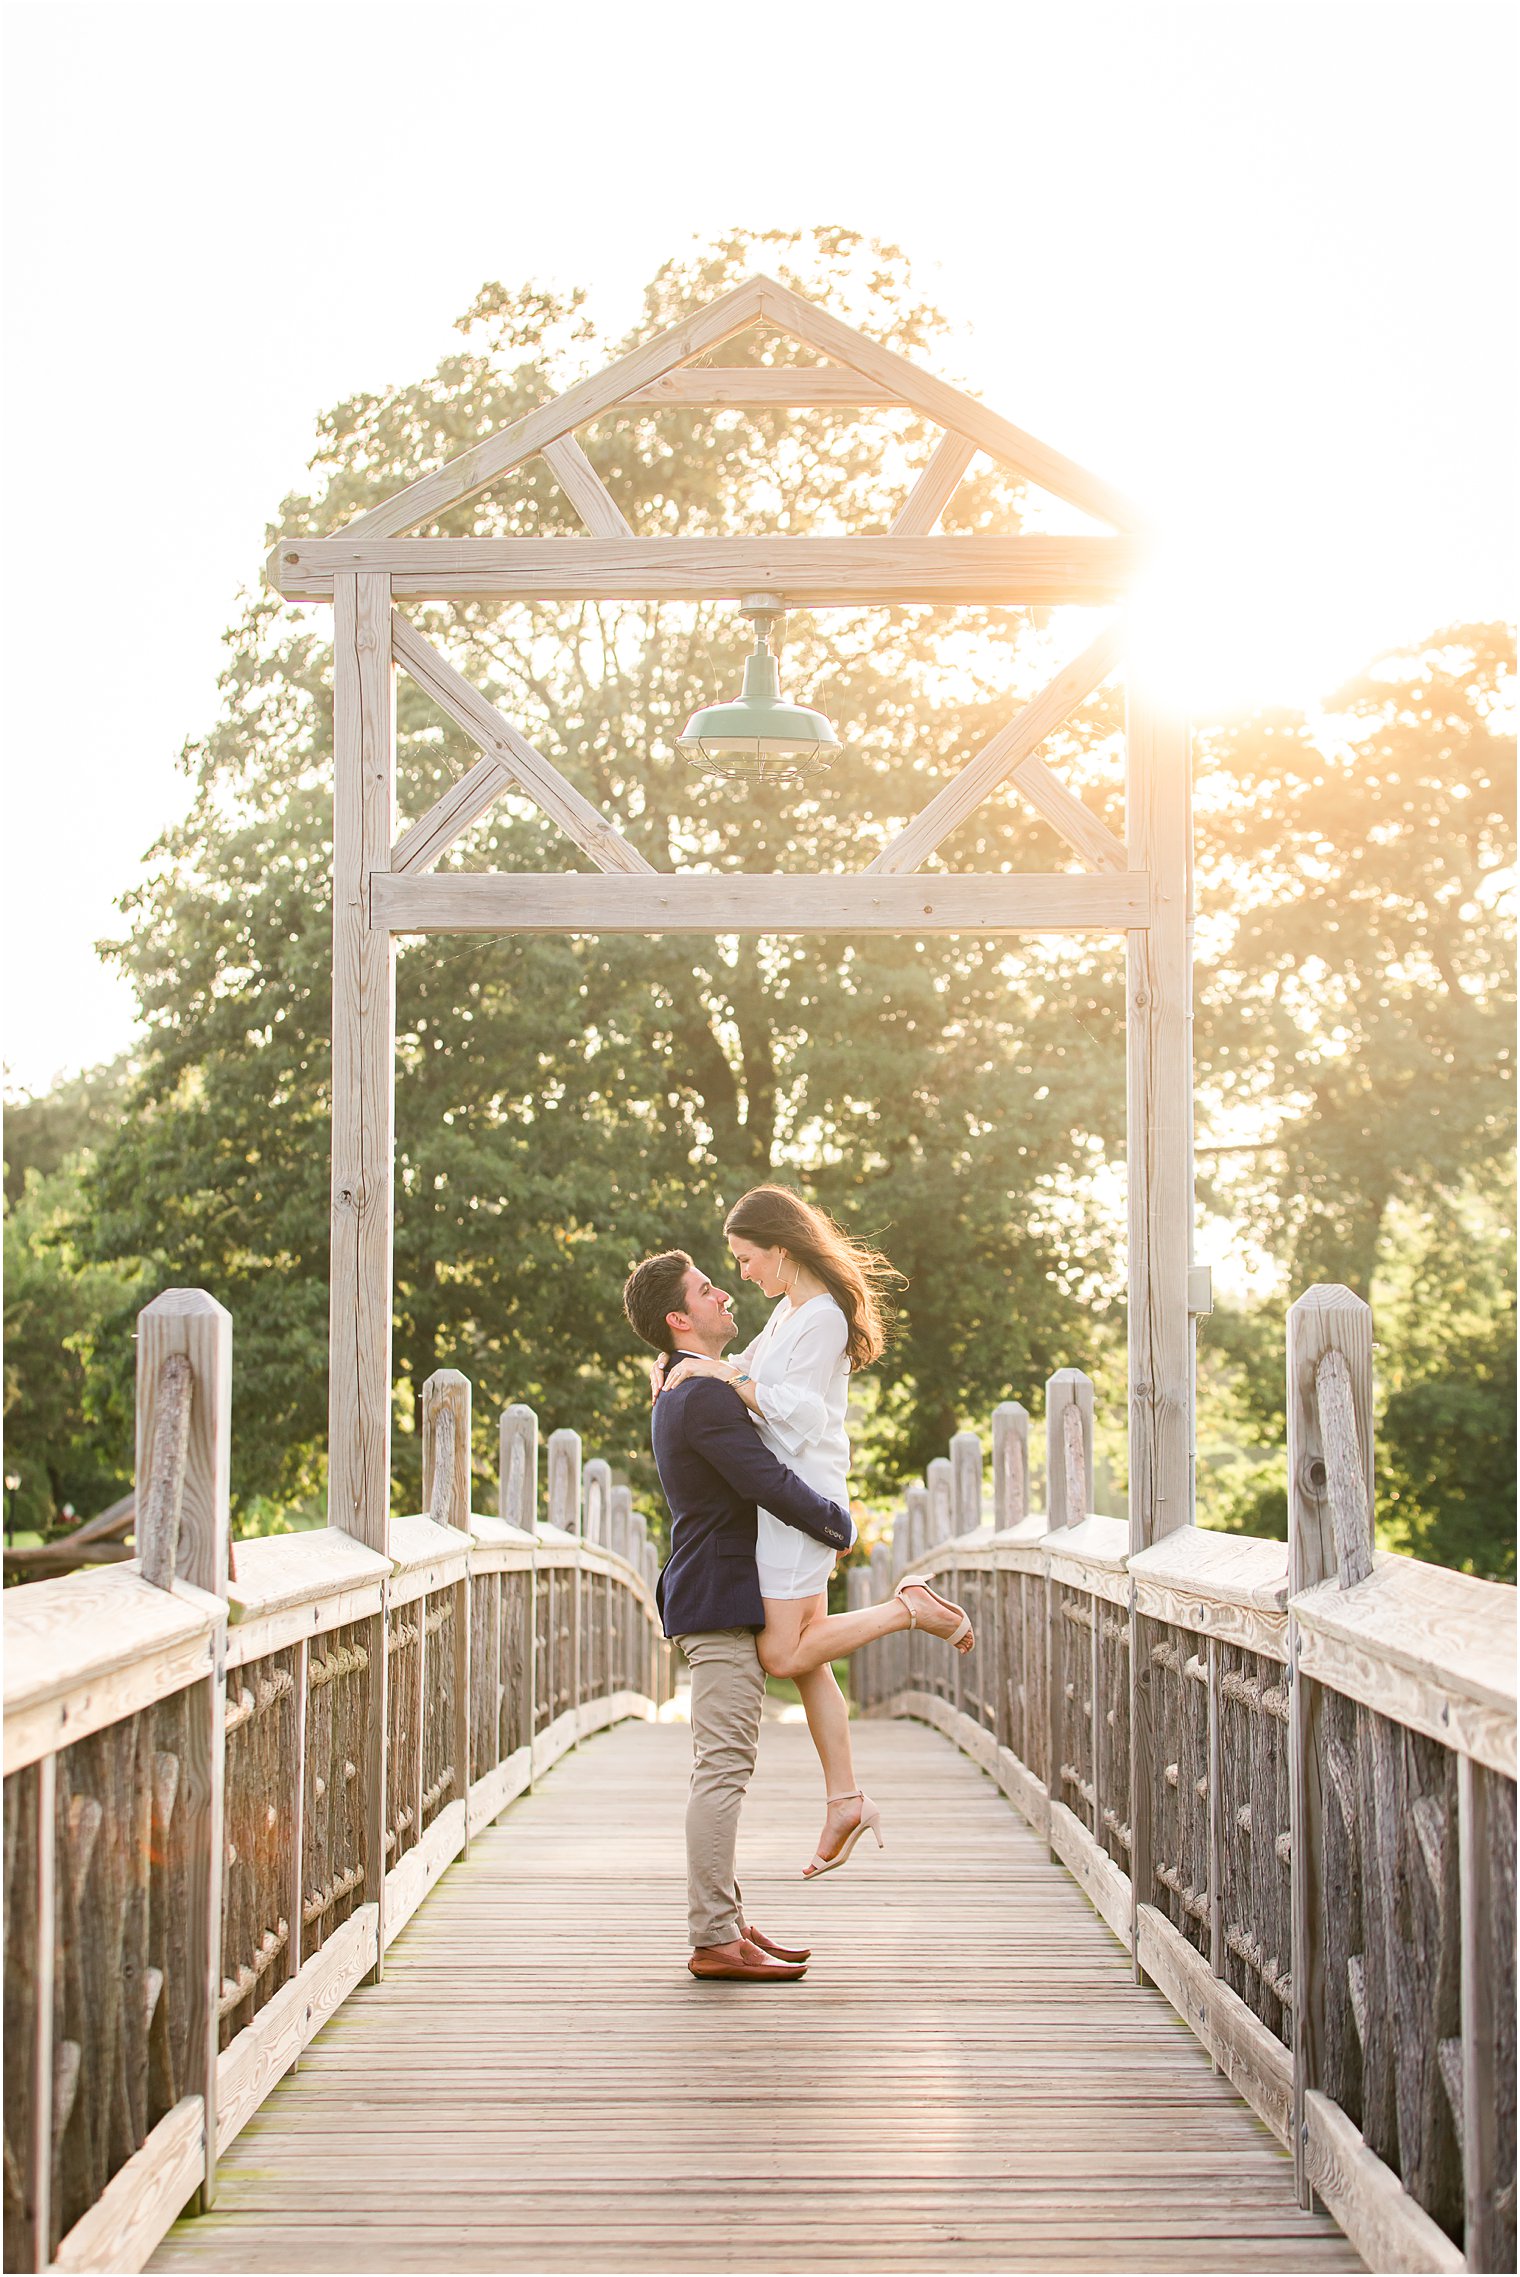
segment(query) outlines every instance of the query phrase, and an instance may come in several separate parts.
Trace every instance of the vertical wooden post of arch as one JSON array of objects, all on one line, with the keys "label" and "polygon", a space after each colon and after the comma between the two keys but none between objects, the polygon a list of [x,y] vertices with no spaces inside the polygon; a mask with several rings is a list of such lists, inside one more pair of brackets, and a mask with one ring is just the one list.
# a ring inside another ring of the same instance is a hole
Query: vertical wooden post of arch
[{"label": "vertical wooden post of arch", "polygon": [[[1127,704],[1127,838],[1130,867],[1150,873],[1151,926],[1127,936],[1129,1505],[1131,1547],[1135,1552],[1192,1522],[1194,1503],[1194,1322],[1191,1309],[1194,1188],[1192,1036],[1193,859],[1190,744],[1186,723],[1132,685]],[[1153,1697],[1149,1656],[1132,1613],[1131,1872],[1133,1905],[1152,1896]]]},{"label": "vertical wooden post of arch", "polygon": [[[332,1128],[328,1521],[383,1554],[389,1545],[395,1005],[395,957],[391,934],[369,926],[370,877],[389,868],[395,829],[395,744],[390,579],[381,573],[342,573],[334,579],[334,725]],[[366,1852],[374,1896],[384,1912],[388,1606],[369,1624],[370,1714],[366,1808]],[[383,1972],[384,1918],[377,1923],[377,1979]]]}]

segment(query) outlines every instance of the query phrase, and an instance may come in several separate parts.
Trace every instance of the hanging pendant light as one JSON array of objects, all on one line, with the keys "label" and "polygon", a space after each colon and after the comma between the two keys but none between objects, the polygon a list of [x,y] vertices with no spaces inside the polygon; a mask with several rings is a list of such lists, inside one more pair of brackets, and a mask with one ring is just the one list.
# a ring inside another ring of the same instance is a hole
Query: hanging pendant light
[{"label": "hanging pendant light", "polygon": [[754,626],[756,644],[746,663],[741,694],[732,701],[698,709],[689,720],[675,747],[689,760],[714,775],[755,780],[802,780],[827,768],[842,747],[832,723],[819,711],[781,701],[773,642],[784,608],[770,596],[746,598],[740,605]]}]

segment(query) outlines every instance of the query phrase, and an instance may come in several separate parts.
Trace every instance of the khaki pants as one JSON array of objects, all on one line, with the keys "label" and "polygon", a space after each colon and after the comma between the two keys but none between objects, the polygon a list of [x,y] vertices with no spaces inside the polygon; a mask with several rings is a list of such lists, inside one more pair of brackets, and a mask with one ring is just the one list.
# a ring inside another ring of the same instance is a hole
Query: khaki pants
[{"label": "khaki pants", "polygon": [[737,1830],[743,1799],[755,1763],[765,1682],[752,1629],[738,1628],[683,1635],[677,1640],[690,1666],[693,1763],[686,1819],[689,1925],[693,1949],[727,1944],[740,1936],[743,1925],[742,1903],[735,1868]]}]

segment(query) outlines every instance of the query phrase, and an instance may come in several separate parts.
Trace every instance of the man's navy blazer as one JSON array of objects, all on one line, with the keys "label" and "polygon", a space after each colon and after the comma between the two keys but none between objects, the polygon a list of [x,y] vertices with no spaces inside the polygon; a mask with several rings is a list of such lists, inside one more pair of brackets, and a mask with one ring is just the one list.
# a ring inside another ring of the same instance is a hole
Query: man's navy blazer
[{"label": "man's navy blazer", "polygon": [[672,1514],[671,1551],[659,1578],[657,1599],[667,1637],[739,1627],[761,1628],[765,1618],[756,1565],[757,1506],[841,1552],[852,1546],[852,1524],[847,1511],[815,1491],[773,1455],[760,1438],[739,1395],[714,1377],[694,1377],[659,1395],[653,1409],[651,1435],[659,1477]]}]

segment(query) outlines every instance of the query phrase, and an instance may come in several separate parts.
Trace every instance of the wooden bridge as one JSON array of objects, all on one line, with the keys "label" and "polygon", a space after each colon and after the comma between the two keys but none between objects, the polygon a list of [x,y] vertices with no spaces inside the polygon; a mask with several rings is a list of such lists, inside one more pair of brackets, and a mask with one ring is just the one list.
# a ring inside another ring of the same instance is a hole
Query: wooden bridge
[{"label": "wooden bridge", "polygon": [[683,2268],[1504,2269],[1515,2264],[1515,1594],[1370,1548],[1370,1316],[1345,1290],[1315,1290],[1290,1316],[1290,1545],[1179,1530],[1136,1552],[1122,1522],[1091,1513],[1092,1384],[1064,1370],[1047,1387],[1045,1510],[1032,1506],[1025,1411],[1010,1403],[993,1416],[991,1496],[978,1437],[960,1433],[849,1587],[858,1602],[914,1567],[971,1602],[981,1642],[968,1662],[921,1636],[890,1635],[853,1662],[862,1772],[888,1814],[890,1849],[815,1887],[797,1877],[816,1828],[817,1782],[800,1729],[770,1727],[745,1840],[755,1918],[818,1950],[804,1983],[761,1993],[685,1977],[680,1829],[685,1763],[644,1518],[571,1430],[551,1434],[542,1520],[536,1419],[522,1407],[501,1417],[499,1512],[473,1510],[469,1384],[445,1371],[425,1387],[423,1513],[390,1521],[384,1553],[333,1529],[227,1545],[231,1319],[199,1291],[167,1292],[140,1317],[137,1559],[7,1592],[5,2261],[13,2269],[604,2269]]}]

